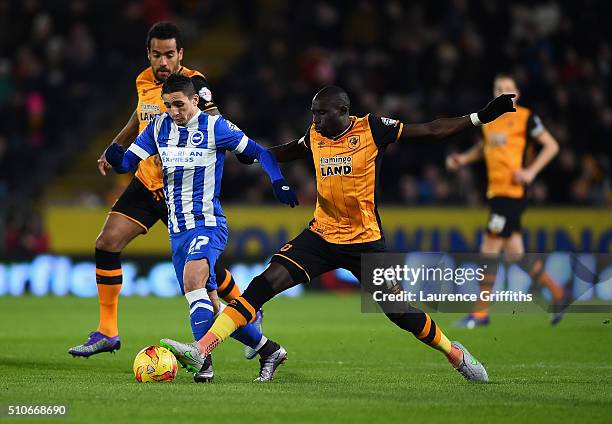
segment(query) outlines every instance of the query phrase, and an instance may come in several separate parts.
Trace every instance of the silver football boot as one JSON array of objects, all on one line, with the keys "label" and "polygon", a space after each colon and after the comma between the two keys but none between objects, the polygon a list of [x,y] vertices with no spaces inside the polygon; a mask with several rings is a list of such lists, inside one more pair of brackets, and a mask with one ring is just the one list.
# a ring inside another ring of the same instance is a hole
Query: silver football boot
[{"label": "silver football boot", "polygon": [[260,382],[266,382],[272,380],[276,370],[278,366],[282,364],[286,361],[287,357],[287,351],[280,345],[279,348],[271,354],[264,358],[260,358],[260,369],[259,376],[253,381]]},{"label": "silver football boot", "polygon": [[482,364],[463,346],[458,341],[453,341],[451,345],[459,349],[463,352],[463,357],[460,364],[456,369],[466,380],[478,382],[488,382],[489,380],[486,370]]},{"label": "silver football boot", "polygon": [[199,372],[204,364],[205,360],[200,353],[195,342],[188,343],[184,343],[165,338],[160,340],[160,345],[165,348],[171,351],[183,368],[190,372],[196,373]]}]

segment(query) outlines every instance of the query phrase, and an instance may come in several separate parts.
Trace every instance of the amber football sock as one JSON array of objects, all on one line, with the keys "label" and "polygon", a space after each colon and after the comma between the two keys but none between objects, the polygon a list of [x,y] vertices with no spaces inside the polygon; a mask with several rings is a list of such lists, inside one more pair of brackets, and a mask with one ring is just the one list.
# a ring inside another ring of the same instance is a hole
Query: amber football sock
[{"label": "amber football sock", "polygon": [[96,249],[95,253],[96,267],[96,278],[100,311],[99,320],[97,331],[109,337],[113,337],[118,335],[118,313],[117,308],[119,295],[122,284],[122,272],[120,258],[120,252],[108,252]]}]

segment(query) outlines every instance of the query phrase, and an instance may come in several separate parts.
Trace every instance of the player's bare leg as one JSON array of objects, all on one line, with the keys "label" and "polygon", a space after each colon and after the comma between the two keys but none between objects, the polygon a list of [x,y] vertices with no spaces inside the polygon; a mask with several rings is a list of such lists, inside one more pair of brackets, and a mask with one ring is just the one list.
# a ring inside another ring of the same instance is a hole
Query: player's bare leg
[{"label": "player's bare leg", "polygon": [[[543,259],[537,258],[532,255],[525,255],[525,251],[522,234],[516,230],[507,238],[496,237],[486,234],[480,250],[483,255],[490,254],[497,257],[502,250],[507,259],[518,264],[523,270],[529,274],[533,282],[541,285],[549,290],[553,299],[553,316],[551,320],[551,325],[556,325],[561,319],[565,310],[564,305],[569,301],[564,289],[545,271]],[[473,312],[465,318],[459,321],[457,325],[470,328],[489,324],[489,311],[490,301],[479,300],[476,304]],[[485,274],[480,286],[481,291],[492,289],[496,276],[494,272]],[[489,266],[490,270],[496,270],[495,266]]]},{"label": "player's bare leg", "polygon": [[70,348],[68,352],[72,355],[86,357],[104,352],[113,352],[121,347],[118,329],[118,316],[117,309],[119,295],[122,283],[122,274],[120,258],[121,251],[137,236],[146,232],[146,227],[123,215],[110,212],[96,241],[95,257],[96,261],[96,279],[98,291],[99,309],[99,323],[96,331],[90,333],[87,341],[80,345]]},{"label": "player's bare leg", "polygon": [[[485,273],[484,277],[480,284],[480,292],[485,291],[491,291],[495,282],[497,271],[497,263],[499,255],[505,248],[507,242],[506,238],[485,233],[480,248],[480,252],[484,259],[490,262],[487,267],[490,271]],[[490,321],[489,316],[489,310],[490,302],[479,299],[476,303],[472,312],[464,318],[456,322],[455,326],[464,327],[471,329],[480,326],[488,325]]]},{"label": "player's bare leg", "polygon": [[506,241],[504,245],[504,253],[513,256],[522,256],[525,252],[523,238],[521,233],[514,231]]},{"label": "player's bare leg", "polygon": [[551,325],[557,325],[563,317],[566,306],[570,299],[568,299],[568,293],[554,280],[550,274],[545,271],[543,258],[535,258],[530,255],[525,257],[525,252],[522,235],[518,232],[513,232],[506,244],[505,252],[512,257],[523,258],[518,262],[522,269],[530,275],[534,284],[538,284],[548,289],[552,295],[553,313],[551,321]]}]

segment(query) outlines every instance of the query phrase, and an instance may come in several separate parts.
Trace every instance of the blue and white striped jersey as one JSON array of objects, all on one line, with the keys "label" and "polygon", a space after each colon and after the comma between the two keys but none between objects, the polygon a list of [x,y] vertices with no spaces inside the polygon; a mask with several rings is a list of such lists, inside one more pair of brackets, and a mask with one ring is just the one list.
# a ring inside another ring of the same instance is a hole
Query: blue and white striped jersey
[{"label": "blue and white striped jersey", "polygon": [[195,116],[184,126],[177,126],[167,112],[155,118],[130,146],[127,152],[133,152],[141,161],[152,155],[159,153],[163,170],[164,192],[169,215],[168,225],[170,234],[182,232],[196,227],[211,226],[226,226],[226,220],[220,204],[219,196],[226,149],[240,154],[253,142],[236,126],[219,115],[211,116],[198,110]]}]

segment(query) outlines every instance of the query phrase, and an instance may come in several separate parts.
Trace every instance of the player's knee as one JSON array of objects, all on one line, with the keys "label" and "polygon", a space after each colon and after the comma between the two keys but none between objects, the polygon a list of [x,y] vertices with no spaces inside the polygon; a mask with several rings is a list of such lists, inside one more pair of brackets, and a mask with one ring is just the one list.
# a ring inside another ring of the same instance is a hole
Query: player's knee
[{"label": "player's knee", "polygon": [[186,293],[188,293],[195,290],[200,289],[205,287],[205,281],[207,281],[208,277],[207,276],[205,280],[202,280],[199,278],[191,277],[193,278],[184,278],[184,289]]},{"label": "player's knee", "polygon": [[103,227],[101,232],[96,240],[96,249],[114,252],[121,252],[129,242],[140,234],[144,234],[146,231],[142,226],[128,219],[115,214],[111,214]]},{"label": "player's knee", "polygon": [[279,293],[293,286],[293,285],[301,283],[303,281],[296,281],[295,284],[290,272],[283,266],[279,264],[273,262],[261,275],[268,283],[272,288],[275,292]]},{"label": "player's knee", "polygon": [[115,231],[109,231],[103,230],[97,238],[95,244],[96,249],[108,252],[121,252],[125,246],[125,245],[119,236]]},{"label": "player's knee", "polygon": [[481,243],[480,248],[480,252],[484,254],[498,254],[501,252],[505,242],[505,239],[499,236],[494,236],[490,234],[485,234]]},{"label": "player's knee", "polygon": [[204,269],[197,272],[195,272],[192,270],[187,270],[186,268],[183,278],[184,289],[186,293],[199,289],[204,288],[209,278],[209,273],[208,269]]},{"label": "player's knee", "polygon": [[290,261],[283,257],[281,257],[274,255],[271,263],[264,273],[274,286],[276,288],[281,291],[299,284],[309,282],[310,278],[306,271],[301,267],[297,266],[294,262]]}]

